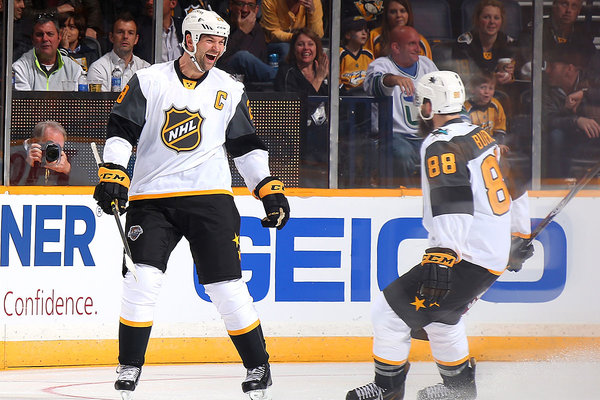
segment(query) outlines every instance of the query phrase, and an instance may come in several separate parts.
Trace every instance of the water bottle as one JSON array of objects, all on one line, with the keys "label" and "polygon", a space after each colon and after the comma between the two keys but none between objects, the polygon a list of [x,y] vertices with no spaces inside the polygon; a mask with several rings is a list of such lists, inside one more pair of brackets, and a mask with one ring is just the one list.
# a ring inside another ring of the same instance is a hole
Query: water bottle
[{"label": "water bottle", "polygon": [[88,92],[89,88],[88,87],[87,76],[87,72],[85,71],[84,70],[78,79],[78,91],[81,92]]},{"label": "water bottle", "polygon": [[269,54],[268,59],[269,65],[274,68],[278,68],[279,64],[279,55],[276,53],[271,53],[273,54]]},{"label": "water bottle", "polygon": [[118,66],[113,69],[111,76],[111,91],[114,92],[121,92],[122,88],[121,89],[122,77],[122,72],[121,70]]}]

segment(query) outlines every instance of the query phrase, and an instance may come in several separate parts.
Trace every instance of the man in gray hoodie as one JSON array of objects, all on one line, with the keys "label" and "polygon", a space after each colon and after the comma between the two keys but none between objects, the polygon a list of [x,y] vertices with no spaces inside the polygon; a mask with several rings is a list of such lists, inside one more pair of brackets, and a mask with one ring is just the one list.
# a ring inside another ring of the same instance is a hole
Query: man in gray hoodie
[{"label": "man in gray hoodie", "polygon": [[[52,91],[74,90],[77,81],[82,72],[81,66],[67,57],[62,57],[58,49],[60,41],[60,33],[58,23],[54,16],[50,14],[40,14],[34,21],[32,37],[33,49],[27,52],[12,65],[15,78],[15,90],[29,90]],[[63,82],[73,82],[71,89],[67,84],[63,90]]]}]

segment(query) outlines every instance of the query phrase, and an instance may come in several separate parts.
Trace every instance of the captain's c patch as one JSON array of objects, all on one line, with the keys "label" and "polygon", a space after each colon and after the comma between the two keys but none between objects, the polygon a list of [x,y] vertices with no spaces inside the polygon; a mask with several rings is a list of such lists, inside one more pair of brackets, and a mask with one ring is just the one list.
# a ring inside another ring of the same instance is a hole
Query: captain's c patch
[{"label": "captain's c patch", "polygon": [[203,119],[197,111],[193,112],[186,109],[178,109],[173,107],[165,112],[165,122],[163,125],[161,133],[163,143],[168,147],[178,151],[187,151],[195,149],[199,144],[201,140],[201,126]]}]

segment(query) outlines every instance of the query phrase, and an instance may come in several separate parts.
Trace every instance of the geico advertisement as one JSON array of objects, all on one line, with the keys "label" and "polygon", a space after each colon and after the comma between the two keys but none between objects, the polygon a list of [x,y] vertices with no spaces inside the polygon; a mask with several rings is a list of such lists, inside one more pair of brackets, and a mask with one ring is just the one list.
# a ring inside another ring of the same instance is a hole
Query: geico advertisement
[{"label": "geico advertisement", "polygon": [[[235,198],[241,215],[241,256],[243,273],[262,319],[276,327],[276,334],[335,334],[344,335],[369,334],[369,302],[374,294],[419,261],[427,245],[426,232],[421,223],[422,201],[420,197],[392,198],[290,197],[291,219],[281,231],[263,228],[260,223],[264,211],[260,202],[249,196],[239,196]],[[66,326],[76,321],[101,337],[103,330],[94,327],[114,324],[119,313],[123,248],[114,217],[100,214],[91,196],[57,196],[1,195],[0,262],[0,318],[6,326],[32,324],[41,332],[48,326]],[[518,274],[506,272],[471,311],[471,323],[493,324],[598,323],[599,318],[593,309],[596,302],[581,297],[581,293],[597,293],[590,276],[599,276],[597,267],[592,261],[599,216],[600,202],[597,198],[575,198],[535,242],[535,254]],[[202,286],[197,283],[188,243],[183,239],[171,256],[156,310],[155,321],[169,323],[222,325]],[[545,216],[561,198],[531,198],[533,225]],[[178,334],[164,327],[165,335]]]}]

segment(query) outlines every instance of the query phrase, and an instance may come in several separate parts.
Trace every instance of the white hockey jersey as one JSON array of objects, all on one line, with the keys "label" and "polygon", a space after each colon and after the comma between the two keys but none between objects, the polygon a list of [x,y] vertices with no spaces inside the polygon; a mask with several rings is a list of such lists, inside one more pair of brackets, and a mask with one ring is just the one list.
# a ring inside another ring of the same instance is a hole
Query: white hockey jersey
[{"label": "white hockey jersey", "polygon": [[[402,134],[411,138],[417,138],[419,124],[418,119],[418,111],[413,103],[413,96],[408,96],[403,93],[399,86],[388,87],[383,84],[383,76],[387,74],[400,75],[411,79],[415,85],[423,75],[438,70],[434,63],[428,58],[423,56],[419,56],[414,77],[406,73],[389,57],[380,57],[369,64],[363,86],[368,94],[376,97],[389,96],[393,96],[393,132],[397,134]],[[374,117],[374,121],[378,120]]]},{"label": "white hockey jersey", "polygon": [[[476,125],[463,122],[457,118],[439,128],[425,138],[421,150],[422,185],[424,210],[423,223],[429,234],[430,247],[443,247],[453,249],[460,258],[498,273],[504,271],[507,265],[511,239],[511,198],[498,164],[499,149],[494,139],[485,131]],[[529,233],[529,223],[528,206],[515,209],[514,217],[526,222],[512,224]],[[527,204],[526,196],[519,199],[519,204]]]},{"label": "white hockey jersey", "polygon": [[269,175],[268,158],[265,146],[256,135],[243,85],[231,78],[229,74],[215,68],[208,71],[198,80],[190,80],[183,76],[177,60],[152,66],[136,72],[115,103],[109,122],[104,161],[127,165],[119,154],[123,154],[122,147],[137,145],[137,156],[130,188],[130,200],[164,197],[219,193],[231,193],[231,175],[225,147],[233,157],[250,190],[261,180]]}]

